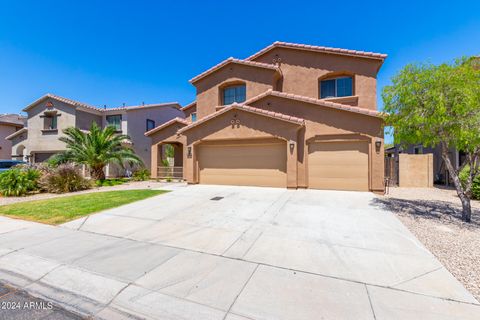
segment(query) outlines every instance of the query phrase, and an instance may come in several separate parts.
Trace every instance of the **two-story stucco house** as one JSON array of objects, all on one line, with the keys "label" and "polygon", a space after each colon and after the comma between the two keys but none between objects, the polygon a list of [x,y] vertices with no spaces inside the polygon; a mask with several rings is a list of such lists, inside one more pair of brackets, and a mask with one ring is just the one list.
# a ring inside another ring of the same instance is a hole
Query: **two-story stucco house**
[{"label": "two-story stucco house", "polygon": [[155,178],[158,174],[162,156],[161,145],[170,144],[175,147],[175,166],[182,168],[184,178],[190,183],[242,185],[349,190],[380,191],[384,189],[384,154],[382,116],[377,110],[376,97],[377,74],[387,55],[383,54],[280,42],[276,42],[244,60],[229,58],[190,80],[197,90],[196,100],[184,108],[185,118],[176,118],[146,133],[152,140],[152,173]]},{"label": "two-story stucco house", "polygon": [[11,150],[12,146],[11,141],[7,140],[6,138],[24,127],[25,121],[26,120],[23,116],[16,114],[1,114],[0,117],[0,159],[4,160],[11,159]]},{"label": "two-story stucco house", "polygon": [[[65,144],[58,139],[63,135],[63,129],[70,127],[76,127],[82,130],[88,130],[94,121],[101,127],[109,125],[117,127],[118,132],[129,135],[132,141],[132,148],[143,160],[146,166],[150,168],[150,139],[145,137],[144,133],[161,124],[173,118],[185,116],[180,106],[177,102],[113,108],[100,108],[52,94],[47,94],[29,105],[22,110],[27,113],[27,126],[6,138],[12,142],[11,157],[35,163],[45,161],[54,154],[65,149]],[[117,173],[107,172],[107,175],[116,175]]]}]

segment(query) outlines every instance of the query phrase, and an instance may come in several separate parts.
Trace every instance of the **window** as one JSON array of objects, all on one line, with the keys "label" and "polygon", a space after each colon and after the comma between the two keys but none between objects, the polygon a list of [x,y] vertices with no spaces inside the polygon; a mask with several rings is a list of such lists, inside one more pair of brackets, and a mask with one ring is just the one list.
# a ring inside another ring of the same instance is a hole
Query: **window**
[{"label": "window", "polygon": [[114,126],[117,131],[121,131],[122,130],[121,125],[122,119],[122,115],[109,115],[107,116],[106,117],[106,121],[108,126]]},{"label": "window", "polygon": [[223,105],[227,105],[231,104],[235,102],[240,103],[245,101],[246,99],[246,86],[244,85],[234,85],[236,86],[231,86],[224,89],[223,90]]},{"label": "window", "polygon": [[56,115],[45,115],[44,118],[44,130],[57,130],[58,128],[58,116]]},{"label": "window", "polygon": [[149,131],[155,128],[155,121],[150,119],[147,119],[146,122],[146,131]]},{"label": "window", "polygon": [[192,113],[191,116],[191,121],[193,122],[197,121],[197,114],[196,113]]},{"label": "window", "polygon": [[322,80],[320,83],[320,99],[335,97],[339,97],[352,96],[353,94],[353,82],[352,77],[341,77],[341,78]]}]

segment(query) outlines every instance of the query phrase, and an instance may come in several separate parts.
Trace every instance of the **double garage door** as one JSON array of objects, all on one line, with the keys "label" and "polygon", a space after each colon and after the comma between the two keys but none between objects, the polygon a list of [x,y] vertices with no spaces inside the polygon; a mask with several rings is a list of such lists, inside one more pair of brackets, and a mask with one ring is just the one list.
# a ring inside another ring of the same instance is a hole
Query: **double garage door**
[{"label": "double garage door", "polygon": [[[199,183],[204,184],[236,185],[255,186],[286,187],[287,177],[286,173],[287,149],[285,142],[271,142],[257,143],[242,143],[202,145],[198,148]],[[320,142],[310,144],[308,148],[308,187],[316,189],[349,190],[368,191],[368,178],[369,174],[368,165],[368,144],[364,142]]]}]

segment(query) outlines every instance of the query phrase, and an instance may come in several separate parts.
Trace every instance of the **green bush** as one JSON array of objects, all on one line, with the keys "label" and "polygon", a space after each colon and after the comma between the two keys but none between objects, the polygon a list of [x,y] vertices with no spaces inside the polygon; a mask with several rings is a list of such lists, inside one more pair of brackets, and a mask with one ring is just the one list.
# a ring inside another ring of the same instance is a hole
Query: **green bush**
[{"label": "green bush", "polygon": [[[472,187],[472,198],[476,200],[480,200],[480,177],[478,176],[473,180]],[[470,168],[469,166],[465,166],[459,174],[459,176],[461,183],[465,186],[469,174]]]},{"label": "green bush", "polygon": [[45,172],[40,181],[41,186],[43,190],[53,193],[60,193],[73,192],[77,191],[84,190],[91,188],[91,182],[83,177],[75,166],[71,164],[62,164],[57,167],[46,171]]},{"label": "green bush", "polygon": [[135,181],[146,181],[150,179],[150,171],[144,168],[143,169],[139,169],[134,172],[132,178]]},{"label": "green bush", "polygon": [[0,174],[0,193],[4,196],[24,196],[30,192],[38,190],[39,188],[40,171],[30,168],[14,168],[4,172]]}]

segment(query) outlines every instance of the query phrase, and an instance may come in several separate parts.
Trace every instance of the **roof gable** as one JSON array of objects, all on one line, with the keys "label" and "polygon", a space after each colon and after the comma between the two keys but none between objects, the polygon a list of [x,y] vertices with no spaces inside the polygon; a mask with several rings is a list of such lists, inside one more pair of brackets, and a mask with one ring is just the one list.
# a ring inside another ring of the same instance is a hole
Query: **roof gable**
[{"label": "roof gable", "polygon": [[245,59],[245,61],[252,61],[259,57],[276,48],[287,48],[299,50],[304,50],[316,52],[325,53],[358,57],[380,60],[382,61],[387,58],[386,54],[354,50],[345,49],[310,45],[282,42],[277,41],[272,44],[266,47],[254,54]]},{"label": "roof gable", "polygon": [[264,116],[283,121],[298,125],[304,125],[305,120],[300,118],[266,110],[262,109],[256,108],[242,104],[237,104],[235,103],[225,107],[197,121],[192,123],[178,131],[180,133],[184,132],[204,123],[221,115],[232,110],[238,110],[247,112],[259,115]]},{"label": "roof gable", "polygon": [[184,119],[177,117],[175,118],[174,118],[149,131],[148,131],[143,135],[148,136],[150,136],[155,133],[164,129],[165,128],[170,126],[176,123],[178,123],[182,125],[188,125],[188,122]]},{"label": "roof gable", "polygon": [[227,59],[209,69],[202,73],[189,80],[189,82],[193,84],[194,83],[200,80],[222,68],[230,64],[236,64],[249,66],[259,68],[269,69],[274,71],[279,72],[279,68],[273,64],[269,64],[252,61],[248,61],[237,59],[231,57]]},{"label": "roof gable", "polygon": [[245,104],[250,104],[254,102],[262,99],[268,96],[274,96],[297,101],[308,103],[339,110],[357,113],[375,117],[382,118],[383,117],[383,113],[373,110],[347,105],[342,104],[328,101],[320,99],[316,99],[299,95],[298,95],[270,90],[267,91],[246,101],[245,100]]}]

